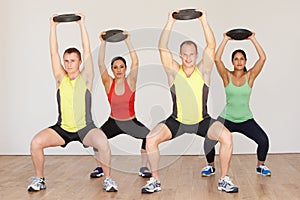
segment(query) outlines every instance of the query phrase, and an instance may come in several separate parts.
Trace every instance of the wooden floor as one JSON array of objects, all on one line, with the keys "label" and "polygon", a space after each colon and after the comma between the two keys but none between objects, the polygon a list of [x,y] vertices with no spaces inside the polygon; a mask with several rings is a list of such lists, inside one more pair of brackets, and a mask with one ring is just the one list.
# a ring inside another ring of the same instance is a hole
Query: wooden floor
[{"label": "wooden floor", "polygon": [[[90,171],[95,168],[95,159],[91,156],[46,156],[45,170],[47,189],[39,192],[27,192],[27,185],[31,183],[31,178],[33,175],[33,168],[30,156],[0,156],[0,200],[24,200],[28,199],[57,200],[75,200],[79,199],[90,200],[96,199],[139,200],[153,200],[164,199],[168,200],[213,199],[285,199],[292,200],[300,199],[300,154],[279,154],[279,155],[268,155],[268,166],[272,171],[272,177],[264,177],[255,173],[256,159],[256,155],[233,155],[231,166],[229,173],[235,184],[239,186],[239,193],[229,194],[217,190],[217,181],[219,177],[219,169],[214,176],[208,177],[201,177],[199,172],[205,164],[205,160],[204,156],[162,156],[160,176],[162,187],[162,191],[151,194],[141,194],[140,190],[147,180],[138,176],[136,172],[139,166],[140,160],[139,156],[113,156],[112,161],[113,170],[112,175],[117,183],[119,190],[117,193],[109,193],[102,190],[103,178],[93,179],[88,178]],[[216,165],[220,166],[217,160]]]}]

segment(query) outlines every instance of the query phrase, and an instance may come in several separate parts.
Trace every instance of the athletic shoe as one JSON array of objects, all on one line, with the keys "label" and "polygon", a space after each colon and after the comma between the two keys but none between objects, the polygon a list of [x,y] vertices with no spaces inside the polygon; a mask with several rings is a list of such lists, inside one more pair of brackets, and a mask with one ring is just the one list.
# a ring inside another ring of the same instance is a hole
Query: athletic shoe
[{"label": "athletic shoe", "polygon": [[238,187],[233,184],[231,179],[227,176],[226,175],[223,179],[219,179],[218,182],[218,190],[227,192],[228,193],[234,193],[238,192]]},{"label": "athletic shoe", "polygon": [[90,174],[90,178],[98,178],[104,175],[102,167],[99,167],[95,168],[93,172]]},{"label": "athletic shoe", "polygon": [[258,166],[256,170],[258,175],[259,174],[266,176],[271,176],[271,172],[270,169],[263,164],[263,165]]},{"label": "athletic shoe", "polygon": [[118,191],[117,186],[111,177],[108,177],[104,179],[103,184],[103,189],[108,192],[116,192]]},{"label": "athletic shoe", "polygon": [[161,185],[159,180],[157,180],[153,177],[152,176],[148,182],[147,180],[147,184],[144,186],[142,188],[141,192],[144,193],[151,193],[161,191]]},{"label": "athletic shoe", "polygon": [[45,180],[44,178],[34,177],[32,183],[28,186],[27,190],[30,191],[39,191],[45,189],[46,189]]},{"label": "athletic shoe", "polygon": [[203,177],[207,177],[211,175],[214,175],[215,173],[215,167],[211,165],[208,165],[202,169],[201,174]]},{"label": "athletic shoe", "polygon": [[139,175],[143,177],[143,178],[147,178],[145,177],[149,178],[152,177],[152,173],[150,171],[148,167],[141,167],[139,171]]}]

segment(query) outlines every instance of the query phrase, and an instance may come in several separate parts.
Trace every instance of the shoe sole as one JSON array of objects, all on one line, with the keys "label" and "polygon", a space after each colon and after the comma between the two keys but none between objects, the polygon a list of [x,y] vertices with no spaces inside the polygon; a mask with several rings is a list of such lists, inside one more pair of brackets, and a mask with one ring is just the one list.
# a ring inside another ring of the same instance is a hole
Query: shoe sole
[{"label": "shoe sole", "polygon": [[119,190],[113,187],[112,186],[109,190],[103,189],[107,192],[117,192]]},{"label": "shoe sole", "polygon": [[103,176],[105,174],[103,173],[95,175],[90,175],[90,178],[99,178]]},{"label": "shoe sole", "polygon": [[139,172],[139,176],[142,176],[144,178],[148,178],[152,177],[152,173],[143,173]]},{"label": "shoe sole", "polygon": [[159,188],[157,188],[153,190],[148,190],[144,188],[142,188],[141,192],[146,194],[147,192],[148,194],[151,193],[162,191],[161,190],[160,186]]},{"label": "shoe sole", "polygon": [[31,187],[30,187],[26,190],[30,192],[35,192],[40,191],[46,189],[46,186],[45,188],[41,188],[38,190],[35,189]]},{"label": "shoe sole", "polygon": [[227,193],[237,193],[238,192],[238,188],[237,188],[233,190],[227,190],[221,187],[218,187],[218,190],[221,191],[225,191]]},{"label": "shoe sole", "polygon": [[267,174],[263,174],[259,172],[257,172],[257,174],[265,176],[271,176],[271,173]]},{"label": "shoe sole", "polygon": [[201,174],[203,178],[204,177],[208,177],[215,174],[216,173],[212,173],[208,175],[206,174]]}]

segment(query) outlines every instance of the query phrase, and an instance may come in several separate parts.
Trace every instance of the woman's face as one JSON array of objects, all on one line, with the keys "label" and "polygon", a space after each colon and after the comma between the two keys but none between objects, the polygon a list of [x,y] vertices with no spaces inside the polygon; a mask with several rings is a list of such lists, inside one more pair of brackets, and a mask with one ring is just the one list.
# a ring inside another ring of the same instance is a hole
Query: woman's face
[{"label": "woman's face", "polygon": [[125,77],[126,67],[123,61],[121,60],[117,60],[113,62],[112,71],[116,79],[117,78],[121,78]]},{"label": "woman's face", "polygon": [[232,62],[234,66],[234,69],[237,70],[244,70],[244,68],[246,64],[246,60],[243,54],[239,52],[237,52],[234,56]]}]

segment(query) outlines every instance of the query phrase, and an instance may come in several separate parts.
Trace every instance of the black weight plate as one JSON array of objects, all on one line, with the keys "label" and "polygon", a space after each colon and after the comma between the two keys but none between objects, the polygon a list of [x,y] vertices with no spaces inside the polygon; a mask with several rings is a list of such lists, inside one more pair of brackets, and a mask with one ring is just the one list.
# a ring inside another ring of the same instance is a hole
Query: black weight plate
[{"label": "black weight plate", "polygon": [[64,14],[60,15],[53,17],[53,21],[56,22],[71,22],[80,20],[81,18],[80,16],[73,14]]},{"label": "black weight plate", "polygon": [[127,35],[123,34],[125,32],[122,30],[117,29],[114,29],[106,31],[106,34],[102,35],[102,37],[105,41],[110,42],[118,42],[122,41],[127,38]]},{"label": "black weight plate", "polygon": [[172,13],[173,18],[179,20],[189,20],[193,19],[198,18],[201,16],[202,16],[202,12],[198,11],[197,11],[194,9],[181,9],[183,10],[179,10],[179,12],[176,12]]},{"label": "black weight plate", "polygon": [[233,29],[229,31],[225,34],[235,40],[242,40],[246,39],[253,34],[252,33],[252,32],[246,29]]}]

